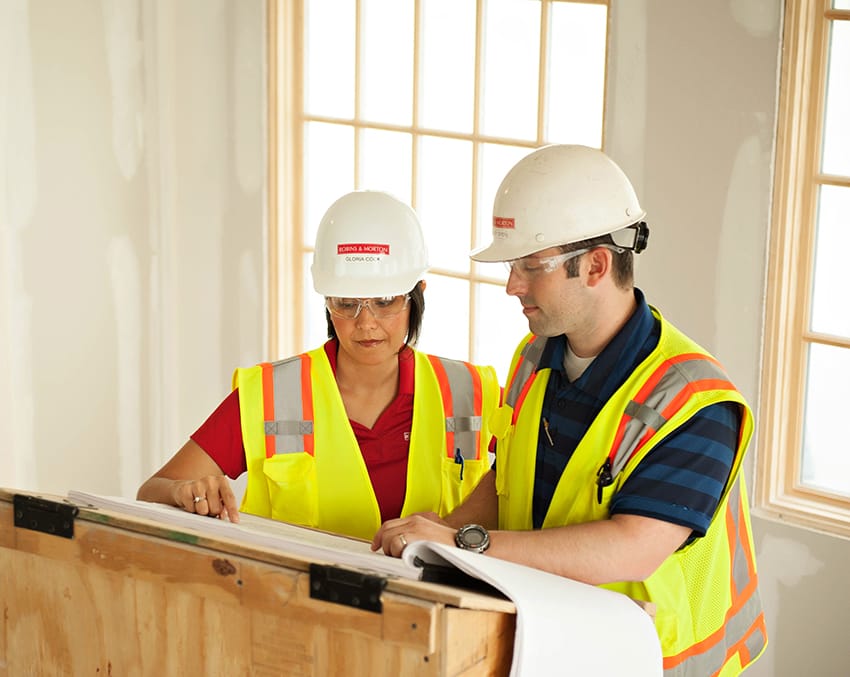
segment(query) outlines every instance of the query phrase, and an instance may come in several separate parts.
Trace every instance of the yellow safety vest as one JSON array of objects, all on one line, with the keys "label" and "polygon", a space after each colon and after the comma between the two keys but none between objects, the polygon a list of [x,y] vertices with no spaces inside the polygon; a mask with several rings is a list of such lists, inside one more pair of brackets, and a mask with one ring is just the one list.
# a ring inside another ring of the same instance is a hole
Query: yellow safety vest
[{"label": "yellow safety vest", "polygon": [[[241,511],[370,540],[382,522],[376,495],[323,346],[287,360],[235,370],[232,387],[238,388],[242,436],[246,455],[248,479]],[[495,369],[414,352],[414,375],[415,389],[406,486],[402,515],[429,510],[444,516],[461,503],[488,469],[489,416],[499,406],[500,390]]]},{"label": "yellow safety vest", "polygon": [[[737,675],[763,652],[767,639],[759,593],[748,505],[741,464],[753,431],[752,411],[716,360],[651,309],[662,325],[659,344],[604,406],[573,453],[557,485],[542,528],[550,528],[607,519],[612,498],[644,457],[662,440],[704,407],[720,402],[740,403],[744,418],[731,475],[707,533],[668,557],[655,573],[642,582],[621,582],[601,586],[656,605],[655,622],[663,651],[665,676]],[[528,335],[514,354],[503,406],[493,421],[498,440],[496,485],[499,502],[499,529],[531,530],[535,458],[542,404],[551,369],[536,370],[546,339]]]}]

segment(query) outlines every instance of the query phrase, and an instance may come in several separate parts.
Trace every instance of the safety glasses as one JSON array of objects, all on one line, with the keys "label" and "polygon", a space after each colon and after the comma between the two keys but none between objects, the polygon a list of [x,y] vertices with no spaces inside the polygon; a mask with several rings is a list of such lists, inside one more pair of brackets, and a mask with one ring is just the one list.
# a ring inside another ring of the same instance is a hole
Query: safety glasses
[{"label": "safety glasses", "polygon": [[626,252],[624,248],[613,245],[604,244],[580,249],[548,257],[540,257],[528,256],[503,262],[506,269],[521,279],[527,280],[551,273],[563,265],[566,261],[580,256],[599,247],[603,247],[618,253]]},{"label": "safety glasses", "polygon": [[373,316],[377,319],[385,319],[399,314],[407,308],[410,298],[409,294],[384,297],[366,298],[326,297],[325,306],[331,314],[344,319],[356,319],[363,308],[368,307]]}]

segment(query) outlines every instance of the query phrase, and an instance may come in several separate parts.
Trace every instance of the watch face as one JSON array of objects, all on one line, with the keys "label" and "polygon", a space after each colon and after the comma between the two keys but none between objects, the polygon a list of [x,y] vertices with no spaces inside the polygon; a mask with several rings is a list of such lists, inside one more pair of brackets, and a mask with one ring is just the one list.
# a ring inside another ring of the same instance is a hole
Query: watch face
[{"label": "watch face", "polygon": [[463,540],[468,547],[476,548],[481,546],[485,541],[485,535],[480,531],[476,529],[472,529],[464,532],[463,536]]},{"label": "watch face", "polygon": [[460,548],[476,552],[484,552],[489,546],[490,541],[488,531],[479,525],[475,524],[469,524],[460,528],[456,534],[456,544]]}]

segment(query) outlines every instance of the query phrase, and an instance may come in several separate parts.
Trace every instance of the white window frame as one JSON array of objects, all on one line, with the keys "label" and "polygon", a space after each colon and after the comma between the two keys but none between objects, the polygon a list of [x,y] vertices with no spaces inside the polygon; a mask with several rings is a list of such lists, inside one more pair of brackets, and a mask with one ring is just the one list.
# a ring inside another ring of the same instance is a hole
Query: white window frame
[{"label": "white window frame", "polygon": [[[772,219],[768,269],[762,382],[758,420],[759,442],[756,496],[757,514],[823,532],[850,537],[850,498],[804,485],[801,481],[807,350],[810,344],[818,343],[850,350],[850,339],[814,333],[808,327],[814,260],[817,190],[822,185],[850,186],[850,177],[825,175],[819,172],[826,88],[829,26],[831,21],[850,20],[850,10],[833,10],[831,0],[793,0],[786,2]],[[836,440],[836,451],[848,444],[846,440]]]},{"label": "white window frame", "polygon": [[[305,277],[304,254],[311,252],[311,243],[305,242],[301,226],[304,216],[301,160],[303,156],[303,127],[312,119],[304,113],[305,105],[301,83],[303,68],[303,0],[267,0],[268,75],[268,144],[269,152],[268,241],[267,276],[268,282],[267,345],[269,357],[278,358],[294,354],[312,346],[303,345],[304,326],[303,289]],[[492,138],[481,135],[476,127],[470,135],[428,132],[432,136],[470,139],[474,144],[493,143],[528,147],[528,151],[559,139],[545,139],[542,101],[538,101],[537,139],[528,140]],[[467,272],[431,269],[429,275],[443,275],[469,281],[470,285],[480,284],[505,285],[500,273],[471,263]],[[541,26],[546,25],[552,3],[563,2],[606,6],[608,15],[607,44],[610,30],[610,0],[538,0],[541,4]],[[474,323],[476,295],[470,292],[468,355],[458,354],[451,356],[474,360],[473,348],[477,330]],[[545,57],[547,46],[546,30],[541,30],[541,60],[539,92],[544,91]],[[473,214],[491,210],[492,195],[482,205],[477,202],[477,186],[473,184]],[[395,128],[355,120],[351,125],[399,131]],[[479,35],[483,19],[484,0],[477,0],[477,18]],[[420,4],[428,0],[416,0],[416,21],[420,15]],[[476,73],[476,108],[480,97],[478,77]],[[415,125],[400,131],[421,132]],[[604,130],[604,103],[603,99],[601,129]],[[415,208],[416,192],[414,179],[413,198]],[[511,355],[504,355],[505,368]],[[479,153],[475,152],[473,161],[478,163]],[[477,219],[473,216],[472,235]],[[497,277],[488,277],[487,272],[493,272]],[[607,77],[608,64],[606,57],[605,72]]]}]

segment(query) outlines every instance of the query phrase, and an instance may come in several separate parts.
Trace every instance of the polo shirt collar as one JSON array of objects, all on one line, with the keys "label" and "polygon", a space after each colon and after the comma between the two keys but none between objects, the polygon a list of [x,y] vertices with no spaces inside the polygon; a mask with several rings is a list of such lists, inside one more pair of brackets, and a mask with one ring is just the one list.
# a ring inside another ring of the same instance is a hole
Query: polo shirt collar
[{"label": "polo shirt collar", "polygon": [[[655,319],[642,291],[635,287],[634,292],[637,308],[627,322],[577,380],[574,384],[590,391],[597,391],[606,383],[612,382],[611,376],[630,373],[633,369],[632,358],[636,351],[647,339],[653,330],[655,323]],[[548,338],[540,359],[537,369],[549,369],[560,372],[565,380],[564,356],[566,352],[567,338],[564,334]],[[615,378],[613,382],[619,382],[623,379]]]},{"label": "polo shirt collar", "polygon": [[[414,395],[414,372],[415,366],[414,351],[410,346],[406,346],[399,354],[399,367],[398,394]],[[337,363],[337,357],[339,345],[338,339],[329,339],[323,346],[333,373],[335,374]]]}]

